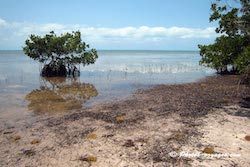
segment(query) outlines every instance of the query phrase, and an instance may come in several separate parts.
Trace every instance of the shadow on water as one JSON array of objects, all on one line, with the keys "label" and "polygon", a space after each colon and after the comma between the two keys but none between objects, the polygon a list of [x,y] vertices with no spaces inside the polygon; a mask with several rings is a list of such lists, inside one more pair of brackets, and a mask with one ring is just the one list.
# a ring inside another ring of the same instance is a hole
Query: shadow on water
[{"label": "shadow on water", "polygon": [[75,109],[81,109],[83,104],[91,98],[97,96],[98,92],[94,86],[94,85],[87,83],[80,83],[77,78],[70,78],[58,77],[46,78],[42,77],[41,80],[41,84],[40,89],[33,90],[24,97],[29,103],[27,108],[37,114],[46,113],[64,112]]}]

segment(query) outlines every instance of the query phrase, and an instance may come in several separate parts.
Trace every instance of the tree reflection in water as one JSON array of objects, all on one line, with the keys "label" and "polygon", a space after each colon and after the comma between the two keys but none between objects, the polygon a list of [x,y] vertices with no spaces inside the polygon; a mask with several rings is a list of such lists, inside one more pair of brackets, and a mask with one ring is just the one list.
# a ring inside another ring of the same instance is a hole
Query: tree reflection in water
[{"label": "tree reflection in water", "polygon": [[28,94],[26,95],[25,99],[30,102],[28,106],[28,109],[33,111],[37,113],[50,112],[63,112],[75,109],[80,109],[84,103],[92,97],[94,97],[98,95],[98,93],[94,85],[86,83],[80,83],[77,79],[69,78],[58,77],[54,77],[52,78],[41,78],[41,83],[42,81],[40,88],[32,91]]}]

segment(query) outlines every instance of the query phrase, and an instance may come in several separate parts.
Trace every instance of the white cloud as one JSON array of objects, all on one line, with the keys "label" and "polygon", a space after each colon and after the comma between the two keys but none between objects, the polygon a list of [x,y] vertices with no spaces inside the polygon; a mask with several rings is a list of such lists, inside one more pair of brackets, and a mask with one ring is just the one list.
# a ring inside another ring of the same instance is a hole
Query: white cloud
[{"label": "white cloud", "polygon": [[0,18],[0,26],[2,26],[6,25],[6,21]]},{"label": "white cloud", "polygon": [[117,28],[101,27],[90,27],[82,25],[74,24],[76,25],[63,24],[53,23],[43,24],[24,22],[8,22],[0,18],[0,46],[2,42],[1,38],[12,40],[16,39],[17,40],[19,39],[22,44],[26,38],[27,39],[30,34],[34,34],[43,35],[53,30],[58,34],[73,31],[80,30],[85,41],[93,43],[121,43],[125,41],[133,42],[158,42],[173,39],[177,40],[194,39],[213,39],[216,37],[216,33],[214,31],[214,27],[203,28],[199,28],[177,27],[176,26],[170,27],[151,27],[147,26],[133,27],[133,26]]},{"label": "white cloud", "polygon": [[131,40],[141,40],[150,41],[152,38],[152,42],[172,38],[188,39],[191,38],[213,38],[217,35],[216,34],[213,27],[205,28],[206,29],[195,28],[173,27],[168,28],[164,27],[152,27],[143,26],[139,27],[134,27],[112,28],[84,27],[80,28],[81,33],[82,31],[83,36],[88,38],[91,39],[99,40],[101,41],[110,39]]}]

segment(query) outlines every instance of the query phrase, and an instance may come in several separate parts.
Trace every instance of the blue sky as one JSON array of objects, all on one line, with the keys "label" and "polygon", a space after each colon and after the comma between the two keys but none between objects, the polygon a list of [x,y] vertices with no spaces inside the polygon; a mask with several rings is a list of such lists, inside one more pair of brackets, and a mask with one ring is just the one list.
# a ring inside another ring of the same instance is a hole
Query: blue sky
[{"label": "blue sky", "polygon": [[138,49],[187,50],[197,50],[197,44],[207,44],[213,42],[216,36],[214,32],[215,23],[209,23],[210,7],[212,0],[66,0],[43,0],[39,1],[29,0],[1,0],[0,5],[0,49],[20,49],[24,45],[24,41],[31,33],[41,35],[47,33],[52,30],[59,34],[69,31],[78,30],[82,31],[82,39],[88,43],[93,47],[99,49]]}]

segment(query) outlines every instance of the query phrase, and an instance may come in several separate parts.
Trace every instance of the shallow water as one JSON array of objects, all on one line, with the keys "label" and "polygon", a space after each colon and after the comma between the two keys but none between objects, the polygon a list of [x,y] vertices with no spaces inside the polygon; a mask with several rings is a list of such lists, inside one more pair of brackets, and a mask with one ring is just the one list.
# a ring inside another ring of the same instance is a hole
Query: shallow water
[{"label": "shallow water", "polygon": [[[26,115],[33,115],[54,111],[60,111],[64,112],[68,110],[81,108],[108,101],[112,101],[130,96],[136,89],[148,87],[157,84],[177,84],[195,81],[207,76],[213,75],[214,71],[208,68],[199,66],[198,62],[200,57],[198,52],[188,51],[99,51],[99,57],[96,63],[85,67],[80,66],[81,76],[75,80],[69,79],[46,79],[39,76],[40,65],[23,54],[22,51],[0,51],[0,119],[12,118],[21,118]],[[79,100],[78,91],[84,92]]]}]

